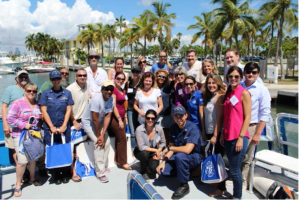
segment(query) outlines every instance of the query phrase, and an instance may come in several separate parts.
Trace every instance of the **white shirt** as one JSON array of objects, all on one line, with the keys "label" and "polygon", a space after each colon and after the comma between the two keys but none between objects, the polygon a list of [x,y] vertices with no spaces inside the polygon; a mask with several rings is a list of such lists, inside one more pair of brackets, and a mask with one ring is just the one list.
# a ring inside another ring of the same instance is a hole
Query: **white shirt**
[{"label": "white shirt", "polygon": [[90,92],[93,97],[96,94],[101,92],[101,88],[102,82],[108,79],[107,72],[104,70],[100,68],[97,68],[96,74],[94,78],[93,75],[93,73],[90,67],[85,68],[85,69],[87,72],[87,81],[89,85],[90,89]]},{"label": "white shirt", "polygon": [[[158,107],[158,97],[162,96],[161,95],[161,93],[160,89],[154,88],[150,96],[144,96],[144,95],[141,90],[139,91],[137,91],[135,98],[139,103],[139,109],[140,109],[145,113],[150,109],[152,109],[156,111],[157,113]],[[145,122],[145,118],[140,115],[139,114],[138,119],[139,123],[142,124]]]},{"label": "white shirt", "polygon": [[269,121],[271,110],[271,97],[269,92],[267,88],[256,80],[251,86],[247,87],[246,88],[245,82],[241,83],[241,86],[250,92],[251,96],[252,107],[251,110],[251,119],[250,123],[258,123],[261,121],[265,121],[265,122]]},{"label": "white shirt", "polygon": [[72,112],[74,116],[75,119],[81,119],[88,105],[89,101],[89,97],[90,95],[88,83],[86,83],[84,88],[83,89],[79,86],[77,82],[75,80],[75,82],[68,86],[66,89],[70,91],[72,95],[72,98],[74,102],[74,104],[72,107]]},{"label": "white shirt", "polygon": [[190,75],[194,77],[195,78],[197,82],[201,82],[201,79],[205,78],[202,74],[201,67],[202,69],[202,63],[200,61],[196,60],[194,64],[193,64],[190,68],[187,62],[183,64],[183,68],[184,66],[187,71],[188,71],[188,75]]}]

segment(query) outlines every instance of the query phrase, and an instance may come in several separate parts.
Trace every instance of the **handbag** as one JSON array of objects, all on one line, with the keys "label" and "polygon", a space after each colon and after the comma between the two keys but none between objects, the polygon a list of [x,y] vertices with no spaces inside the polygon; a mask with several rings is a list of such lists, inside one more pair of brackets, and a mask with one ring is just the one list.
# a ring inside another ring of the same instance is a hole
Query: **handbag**
[{"label": "handbag", "polygon": [[28,162],[31,162],[36,160],[42,156],[45,152],[45,147],[41,139],[37,138],[38,137],[32,136],[29,132],[29,130],[22,130],[26,133],[24,133],[25,137],[23,140],[23,145],[25,153],[26,157],[27,155]]},{"label": "handbag", "polygon": [[228,176],[225,168],[225,164],[221,154],[214,154],[215,146],[214,144],[213,146],[212,155],[208,156],[207,157],[207,152],[210,146],[210,142],[209,141],[205,149],[205,153],[206,157],[204,161],[203,161],[201,165],[202,171],[201,178],[202,182],[207,183],[219,183],[225,180],[227,177]]},{"label": "handbag", "polygon": [[50,146],[46,146],[46,158],[45,160],[46,168],[50,169],[55,168],[59,168],[71,165],[73,160],[72,157],[72,147],[71,143],[65,143],[65,137],[63,133],[61,135],[62,140],[62,144],[57,144],[53,145],[54,135],[52,132],[51,137],[51,142]]},{"label": "handbag", "polygon": [[77,156],[76,160],[75,165],[76,174],[82,178],[90,177],[92,176],[96,176],[96,172],[94,166],[94,145],[92,141],[85,141],[77,146],[76,151]]},{"label": "handbag", "polygon": [[72,126],[71,129],[71,143],[73,144],[77,144],[86,140],[87,138],[87,133],[83,130],[85,129],[76,130],[74,126]]}]

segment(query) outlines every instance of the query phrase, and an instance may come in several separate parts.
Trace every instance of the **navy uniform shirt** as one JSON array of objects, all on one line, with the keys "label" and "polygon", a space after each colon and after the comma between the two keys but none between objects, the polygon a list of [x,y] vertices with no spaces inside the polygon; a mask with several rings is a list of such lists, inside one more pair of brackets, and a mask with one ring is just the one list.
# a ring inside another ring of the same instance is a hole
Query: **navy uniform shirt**
[{"label": "navy uniform shirt", "polygon": [[188,143],[192,143],[196,145],[191,153],[191,154],[196,153],[200,155],[200,147],[206,144],[202,141],[200,131],[197,125],[192,122],[187,120],[184,128],[182,129],[181,130],[175,122],[171,127],[169,139],[169,142],[175,144],[173,145],[178,147],[180,146],[184,146]]},{"label": "navy uniform shirt", "polygon": [[187,96],[187,108],[189,115],[189,120],[194,123],[197,124],[200,129],[201,129],[201,121],[199,111],[199,106],[202,105],[203,105],[203,99],[202,94],[201,92],[196,90],[196,92],[195,90],[192,97],[190,100],[191,95],[190,92]]},{"label": "navy uniform shirt", "polygon": [[[75,104],[74,103],[72,97],[71,92],[65,89],[61,88],[58,92],[54,91],[53,91],[51,87],[50,89],[43,91],[39,103],[39,105],[43,106],[47,106],[47,112],[50,118],[53,125],[54,126],[58,128],[63,124],[67,106]],[[46,145],[50,143],[50,135],[49,133],[50,129],[47,123],[44,120],[43,125]],[[66,138],[66,142],[70,141],[69,140],[70,134],[70,125],[68,121],[67,128],[65,134]]]}]

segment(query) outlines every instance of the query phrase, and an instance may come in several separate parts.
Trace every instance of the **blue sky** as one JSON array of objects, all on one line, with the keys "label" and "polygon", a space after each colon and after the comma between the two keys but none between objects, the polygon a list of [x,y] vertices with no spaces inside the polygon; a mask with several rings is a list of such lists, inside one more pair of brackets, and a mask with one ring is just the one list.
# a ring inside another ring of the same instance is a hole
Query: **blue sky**
[{"label": "blue sky", "polygon": [[[24,50],[24,38],[30,33],[35,33],[40,31],[48,33],[59,38],[66,38],[75,34],[77,30],[77,24],[82,23],[94,23],[100,21],[107,23],[113,23],[114,18],[118,18],[122,14],[130,23],[133,17],[138,17],[146,9],[153,10],[151,4],[154,0],[100,0],[96,1],[90,0],[45,0],[41,1],[33,0],[0,0],[0,7],[7,8],[5,12],[0,13],[0,39],[2,46],[7,48],[12,43]],[[202,13],[211,11],[219,6],[218,4],[210,4],[208,0],[167,0],[166,2],[172,5],[168,10],[168,13],[176,13],[177,17],[174,21],[175,26],[172,30],[172,35],[176,35],[180,31],[183,35],[183,43],[189,43],[192,36],[196,31],[192,30],[187,30],[188,26],[196,22],[193,17]],[[250,8],[257,9],[266,1],[262,0],[254,0],[250,4]],[[293,31],[292,36],[298,35],[298,31]],[[11,38],[11,42],[8,41],[9,34]],[[200,40],[195,43],[201,44]],[[298,0],[293,0],[295,4]]]}]

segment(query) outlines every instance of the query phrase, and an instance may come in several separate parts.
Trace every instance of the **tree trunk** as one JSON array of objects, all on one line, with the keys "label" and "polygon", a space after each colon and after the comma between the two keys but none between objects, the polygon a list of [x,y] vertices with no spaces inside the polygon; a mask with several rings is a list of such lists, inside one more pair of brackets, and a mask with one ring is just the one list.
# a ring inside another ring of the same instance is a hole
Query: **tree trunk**
[{"label": "tree trunk", "polygon": [[109,57],[108,55],[109,66],[110,68],[110,58],[111,48],[110,50],[111,44],[111,39],[109,37]]},{"label": "tree trunk", "polygon": [[[120,26],[120,37],[119,41],[121,41],[121,35],[122,37],[121,30],[121,24]],[[122,53],[122,49],[120,45],[120,55]],[[125,58],[125,53],[124,56]]]},{"label": "tree trunk", "polygon": [[235,31],[234,35],[236,43],[236,49],[238,53],[239,51],[239,46],[238,39],[238,35]]},{"label": "tree trunk", "polygon": [[269,44],[269,50],[268,48],[267,59],[266,57],[267,61],[268,62],[270,55],[270,53],[272,45],[273,36],[274,32],[274,27],[272,23],[271,28],[271,38]]},{"label": "tree trunk", "polygon": [[[101,42],[102,54],[102,59],[104,59],[104,47],[102,46],[104,46],[103,43],[104,42]],[[104,64],[102,67],[105,68],[105,61]],[[103,64],[103,61],[100,62]]]},{"label": "tree trunk", "polygon": [[205,39],[204,46],[205,44],[204,49],[204,58],[206,58],[207,54],[206,47],[207,49],[206,41],[206,37]]},{"label": "tree trunk", "polygon": [[143,52],[143,56],[145,56],[146,48],[146,36],[144,36],[144,45]]},{"label": "tree trunk", "polygon": [[162,29],[160,29],[159,41],[160,45],[160,51],[164,50],[163,49],[163,38]]},{"label": "tree trunk", "polygon": [[[278,32],[278,39],[277,46],[279,50],[278,55],[279,53],[280,58],[281,74],[281,80],[284,80],[285,79],[283,66],[283,62],[282,45],[282,33],[283,29],[284,15],[284,8],[282,8],[280,22]],[[277,61],[275,61],[276,63],[277,65]]]},{"label": "tree trunk", "polygon": [[252,53],[252,61],[253,63],[254,55],[254,38],[252,34],[252,48],[251,53],[252,51],[251,55]]},{"label": "tree trunk", "polygon": [[248,46],[248,58],[247,62],[249,62],[250,58],[250,41],[247,46]]},{"label": "tree trunk", "polygon": [[115,57],[115,39],[113,39],[113,57]]},{"label": "tree trunk", "polygon": [[220,39],[220,54],[219,52],[220,58],[220,65],[222,68],[222,39]]},{"label": "tree trunk", "polygon": [[131,62],[131,68],[133,68],[132,57],[132,44],[130,44],[131,55],[131,59],[130,64]]}]

